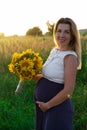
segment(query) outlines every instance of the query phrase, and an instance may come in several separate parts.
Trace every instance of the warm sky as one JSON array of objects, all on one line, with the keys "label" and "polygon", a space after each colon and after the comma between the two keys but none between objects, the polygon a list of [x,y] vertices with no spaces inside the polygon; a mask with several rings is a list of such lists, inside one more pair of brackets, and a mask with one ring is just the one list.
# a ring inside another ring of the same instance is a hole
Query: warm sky
[{"label": "warm sky", "polygon": [[32,28],[36,26],[39,26],[42,31],[45,32],[47,31],[47,27],[46,22],[48,21],[51,23],[55,23],[59,18],[64,17],[69,17],[73,19],[76,22],[78,29],[87,29],[87,6],[86,2],[87,0],[0,0],[0,33],[4,33],[5,36],[12,35],[16,35],[14,34],[21,35],[25,35],[28,29]]}]

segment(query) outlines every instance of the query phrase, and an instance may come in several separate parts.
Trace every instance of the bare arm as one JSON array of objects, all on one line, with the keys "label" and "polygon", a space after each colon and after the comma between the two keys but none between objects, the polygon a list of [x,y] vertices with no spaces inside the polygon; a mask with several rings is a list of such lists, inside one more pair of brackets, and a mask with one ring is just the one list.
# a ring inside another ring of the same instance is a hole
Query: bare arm
[{"label": "bare arm", "polygon": [[58,93],[58,94],[46,103],[41,102],[37,102],[39,105],[40,103],[40,109],[41,107],[42,111],[46,111],[46,110],[55,106],[62,103],[64,101],[68,98],[68,95],[72,95],[74,90],[76,78],[77,66],[77,58],[76,57],[72,55],[69,55],[65,57],[64,64],[64,78],[65,76],[64,81],[64,89]]}]

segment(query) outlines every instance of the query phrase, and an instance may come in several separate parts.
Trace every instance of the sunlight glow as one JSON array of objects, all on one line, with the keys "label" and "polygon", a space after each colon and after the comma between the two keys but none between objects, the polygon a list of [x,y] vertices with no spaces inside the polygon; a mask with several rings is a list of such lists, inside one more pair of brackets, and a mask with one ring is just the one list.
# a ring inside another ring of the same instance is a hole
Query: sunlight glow
[{"label": "sunlight glow", "polygon": [[44,32],[42,33],[47,32],[47,27],[46,23],[47,21],[55,23],[60,17],[70,17],[76,22],[78,29],[87,29],[87,24],[85,15],[82,15],[86,13],[87,11],[86,4],[86,0],[83,1],[85,2],[79,1],[79,5],[78,2],[78,0],[67,0],[67,4],[64,0],[59,1],[61,0],[36,0],[38,1],[32,0],[33,1],[25,0],[7,0],[9,1],[4,0],[0,0],[0,33],[4,33],[4,35],[25,35],[28,29],[32,28],[36,26],[40,27],[40,29]]}]

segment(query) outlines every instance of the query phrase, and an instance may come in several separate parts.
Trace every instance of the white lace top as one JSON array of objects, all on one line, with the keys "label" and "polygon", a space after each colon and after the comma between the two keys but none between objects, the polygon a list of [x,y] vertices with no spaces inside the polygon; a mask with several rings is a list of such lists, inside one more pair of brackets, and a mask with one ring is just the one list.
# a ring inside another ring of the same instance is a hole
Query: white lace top
[{"label": "white lace top", "polygon": [[51,81],[53,81],[57,83],[64,83],[64,57],[67,55],[71,54],[76,56],[77,58],[77,54],[73,51],[71,50],[67,51],[63,51],[56,49],[58,48],[53,48],[52,51],[51,51],[49,56],[47,60],[44,64],[43,66],[42,73],[44,77]]}]

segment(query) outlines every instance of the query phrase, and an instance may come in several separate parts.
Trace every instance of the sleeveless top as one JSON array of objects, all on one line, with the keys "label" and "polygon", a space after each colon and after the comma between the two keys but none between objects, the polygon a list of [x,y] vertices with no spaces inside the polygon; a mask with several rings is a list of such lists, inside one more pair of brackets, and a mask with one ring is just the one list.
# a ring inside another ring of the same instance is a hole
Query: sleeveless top
[{"label": "sleeveless top", "polygon": [[49,56],[43,66],[42,71],[43,76],[49,80],[57,83],[64,83],[64,57],[68,55],[73,55],[77,57],[77,56],[76,52],[72,50],[62,51],[57,48],[53,48],[51,51]]}]

